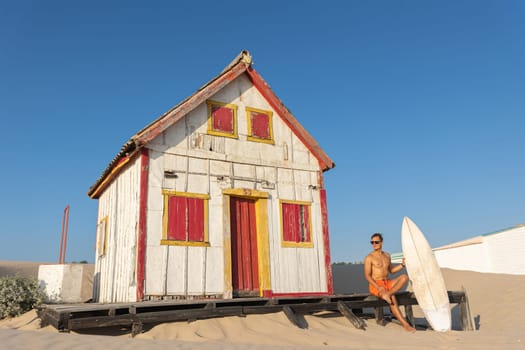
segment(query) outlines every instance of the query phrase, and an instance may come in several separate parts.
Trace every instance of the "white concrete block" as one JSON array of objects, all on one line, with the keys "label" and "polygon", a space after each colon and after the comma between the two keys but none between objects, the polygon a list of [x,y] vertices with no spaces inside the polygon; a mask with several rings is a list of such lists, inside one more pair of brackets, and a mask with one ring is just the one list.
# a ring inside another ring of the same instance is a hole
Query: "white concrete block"
[{"label": "white concrete block", "polygon": [[93,285],[93,272],[94,268],[92,264],[59,264],[55,265],[39,265],[38,279],[40,287],[44,289],[46,297],[46,302],[53,303],[80,303],[88,301],[92,297]]}]

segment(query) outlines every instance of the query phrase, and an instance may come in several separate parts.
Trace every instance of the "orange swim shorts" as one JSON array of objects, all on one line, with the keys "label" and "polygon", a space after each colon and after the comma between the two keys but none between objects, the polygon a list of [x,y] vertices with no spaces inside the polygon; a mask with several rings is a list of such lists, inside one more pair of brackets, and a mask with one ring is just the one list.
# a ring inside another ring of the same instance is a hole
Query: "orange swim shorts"
[{"label": "orange swim shorts", "polygon": [[[392,280],[385,279],[383,280],[377,280],[375,281],[378,285],[383,287],[388,291],[392,288],[393,282]],[[380,291],[371,284],[369,284],[369,290],[372,295],[374,295],[378,297],[380,297],[379,292]]]}]

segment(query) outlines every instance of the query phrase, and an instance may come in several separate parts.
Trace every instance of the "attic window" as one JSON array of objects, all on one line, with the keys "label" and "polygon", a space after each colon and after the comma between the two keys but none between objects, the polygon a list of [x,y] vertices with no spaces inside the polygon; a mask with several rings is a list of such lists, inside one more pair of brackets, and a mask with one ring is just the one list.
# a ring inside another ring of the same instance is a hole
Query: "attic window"
[{"label": "attic window", "polygon": [[163,190],[164,203],[163,216],[163,236],[161,242],[162,245],[203,246],[209,246],[208,239],[208,202],[209,196],[205,194],[198,194]]},{"label": "attic window", "polygon": [[281,214],[282,244],[283,247],[301,247],[306,248],[313,247],[313,244],[311,234],[311,226],[310,203],[304,202],[280,200]]},{"label": "attic window", "polygon": [[248,130],[248,140],[267,143],[273,144],[272,116],[272,112],[248,107],[247,106],[246,110]]},{"label": "attic window", "polygon": [[237,122],[236,118],[237,105],[208,100],[207,102],[208,108],[208,134],[233,138],[237,138]]}]

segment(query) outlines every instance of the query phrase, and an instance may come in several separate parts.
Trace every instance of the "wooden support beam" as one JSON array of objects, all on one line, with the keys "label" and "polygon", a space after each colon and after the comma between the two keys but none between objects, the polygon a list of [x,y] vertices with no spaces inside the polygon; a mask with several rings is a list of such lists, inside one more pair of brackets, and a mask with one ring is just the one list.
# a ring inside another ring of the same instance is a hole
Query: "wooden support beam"
[{"label": "wooden support beam", "polygon": [[131,334],[132,337],[134,337],[139,334],[142,333],[143,327],[143,326],[142,322],[138,321],[132,323]]},{"label": "wooden support beam", "polygon": [[[386,302],[368,294],[351,294],[349,295],[333,295],[309,297],[257,298],[185,301],[153,302],[147,302],[124,304],[90,304],[68,305],[45,305],[39,309],[39,315],[42,319],[43,324],[50,324],[60,331],[67,331],[85,328],[119,326],[132,327],[132,332],[140,332],[143,324],[193,320],[217,317],[271,313],[283,311],[288,319],[299,328],[309,328],[304,315],[311,314],[321,311],[341,312],[357,329],[363,329],[367,326],[362,319],[365,315],[363,313],[365,309],[373,309],[376,322],[381,325],[385,325],[384,310]],[[461,326],[463,330],[475,330],[476,326],[472,317],[466,292],[463,287],[463,291],[448,291],[449,300],[451,304],[460,304]],[[414,321],[412,305],[417,305],[417,301],[412,292],[401,292],[396,294],[399,306],[405,306],[405,315],[409,323],[414,326]]]},{"label": "wooden support beam", "polygon": [[406,305],[404,306],[405,310],[405,317],[407,321],[411,326],[415,328],[415,323],[413,313],[412,305]]},{"label": "wooden support beam", "polygon": [[338,309],[342,315],[346,317],[354,326],[355,328],[359,329],[366,330],[366,324],[361,318],[357,317],[347,305],[342,301],[338,301],[337,304]]},{"label": "wooden support beam", "polygon": [[465,331],[472,331],[476,330],[474,319],[472,317],[469,304],[467,293],[464,287],[462,285],[463,296],[460,302],[459,301],[460,312],[461,328]]},{"label": "wooden support beam", "polygon": [[307,329],[308,325],[303,315],[298,315],[290,306],[286,305],[282,309],[285,314],[292,324],[293,324],[302,329]]},{"label": "wooden support beam", "polygon": [[367,302],[371,302],[374,303],[374,316],[376,320],[376,323],[382,326],[386,326],[386,321],[384,317],[384,311],[383,309],[384,305],[387,305],[385,301],[381,299],[381,300],[376,297],[372,295],[371,295],[363,299]]},{"label": "wooden support beam", "polygon": [[382,326],[385,326],[387,322],[386,321],[384,317],[384,311],[383,306],[378,306],[374,307],[374,314],[376,321],[376,323]]},{"label": "wooden support beam", "polygon": [[59,330],[59,314],[55,312],[54,312],[50,309],[39,309],[38,313],[37,313],[39,317],[42,321],[41,323],[41,327],[44,327],[48,325],[52,325],[54,327],[58,330]]},{"label": "wooden support beam", "polygon": [[59,313],[58,316],[58,325],[57,329],[61,332],[68,332],[72,329],[68,326],[69,324],[69,322],[71,314],[66,312],[64,313]]}]

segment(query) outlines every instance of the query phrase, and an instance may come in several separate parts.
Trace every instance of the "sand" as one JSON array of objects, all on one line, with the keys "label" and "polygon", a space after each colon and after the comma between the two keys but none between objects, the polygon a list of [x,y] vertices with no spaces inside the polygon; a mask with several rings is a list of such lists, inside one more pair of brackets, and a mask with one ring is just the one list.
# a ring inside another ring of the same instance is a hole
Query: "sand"
[{"label": "sand", "polygon": [[0,261],[0,277],[9,276],[13,276],[17,275],[27,277],[31,277],[38,278],[38,269],[41,264],[50,264],[48,263],[31,262],[21,261]]},{"label": "sand", "polygon": [[[308,329],[300,329],[292,325],[283,313],[220,318],[190,322],[167,323],[145,328],[145,332],[131,339],[128,331],[113,330],[91,333],[59,333],[51,326],[42,328],[34,310],[16,318],[0,321],[0,348],[13,349],[59,350],[64,349],[96,349],[100,350],[117,349],[276,349],[463,349],[471,350],[486,349],[525,349],[525,334],[523,330],[525,307],[520,301],[525,287],[525,276],[490,274],[443,269],[448,290],[460,290],[464,285],[469,297],[471,310],[478,330],[469,332],[459,330],[459,314],[456,304],[452,306],[453,330],[443,333],[427,330],[421,330],[411,334],[404,331],[396,321],[380,326],[373,320],[366,320],[367,331],[356,330],[344,317],[333,314],[326,314],[305,317],[309,325]],[[347,265],[334,267],[334,287],[338,293],[362,292],[366,285],[363,281],[362,266]],[[416,323],[425,323],[422,313],[415,308]]]}]

